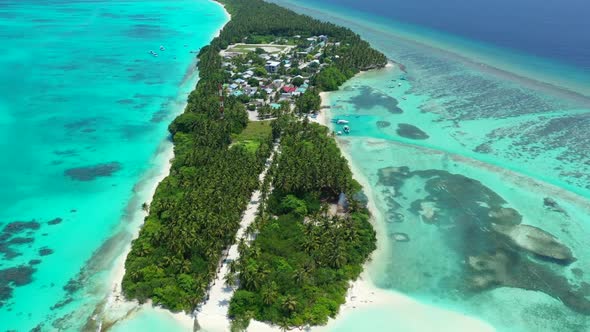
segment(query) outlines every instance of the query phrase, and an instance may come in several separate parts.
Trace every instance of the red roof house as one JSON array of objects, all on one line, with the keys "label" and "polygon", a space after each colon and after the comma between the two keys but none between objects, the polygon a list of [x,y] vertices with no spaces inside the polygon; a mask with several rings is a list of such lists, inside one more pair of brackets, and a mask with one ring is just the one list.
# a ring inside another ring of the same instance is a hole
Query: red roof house
[{"label": "red roof house", "polygon": [[297,89],[296,87],[292,86],[284,86],[283,89],[284,92],[287,93],[291,93],[296,91]]}]

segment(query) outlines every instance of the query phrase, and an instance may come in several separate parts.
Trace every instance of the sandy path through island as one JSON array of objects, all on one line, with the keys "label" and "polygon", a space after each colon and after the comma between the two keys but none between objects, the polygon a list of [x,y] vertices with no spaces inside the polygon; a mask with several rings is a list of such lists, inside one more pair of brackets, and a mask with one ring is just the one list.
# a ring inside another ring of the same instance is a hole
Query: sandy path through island
[{"label": "sandy path through island", "polygon": [[[200,327],[206,331],[230,331],[230,321],[228,318],[228,312],[229,304],[234,292],[237,287],[230,287],[225,285],[225,276],[229,270],[229,262],[234,261],[239,258],[238,245],[240,239],[245,238],[245,231],[255,219],[260,203],[260,198],[261,194],[260,190],[256,190],[252,195],[248,206],[242,218],[239,229],[236,235],[237,242],[229,248],[227,257],[223,262],[219,270],[209,293],[209,299],[197,310],[196,319]],[[265,168],[259,176],[259,182],[262,183],[279,148],[279,143],[275,143],[271,155],[267,160]]]}]

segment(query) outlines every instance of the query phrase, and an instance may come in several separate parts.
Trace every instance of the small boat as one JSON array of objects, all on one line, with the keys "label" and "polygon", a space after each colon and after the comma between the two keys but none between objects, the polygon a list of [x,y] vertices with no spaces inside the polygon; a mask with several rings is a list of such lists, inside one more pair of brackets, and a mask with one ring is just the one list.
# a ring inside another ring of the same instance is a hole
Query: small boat
[{"label": "small boat", "polygon": [[338,135],[342,135],[342,131],[337,131],[336,135],[337,134]]},{"label": "small boat", "polygon": [[154,58],[155,57],[158,57],[158,54],[157,53],[153,53]]},{"label": "small boat", "polygon": [[345,132],[343,133],[349,134],[350,132],[350,128],[348,126],[344,126],[343,131]]},{"label": "small boat", "polygon": [[344,120],[340,119],[342,120],[337,120],[337,124],[347,124],[350,122],[346,120]]},{"label": "small boat", "polygon": [[166,50],[165,49],[165,47],[164,46],[160,46],[159,50],[160,49],[162,51]]},{"label": "small boat", "polygon": [[151,51],[150,49],[149,54],[153,54],[152,55],[156,53],[152,50]]},{"label": "small boat", "polygon": [[402,86],[402,84],[400,83],[398,83],[398,86]]}]

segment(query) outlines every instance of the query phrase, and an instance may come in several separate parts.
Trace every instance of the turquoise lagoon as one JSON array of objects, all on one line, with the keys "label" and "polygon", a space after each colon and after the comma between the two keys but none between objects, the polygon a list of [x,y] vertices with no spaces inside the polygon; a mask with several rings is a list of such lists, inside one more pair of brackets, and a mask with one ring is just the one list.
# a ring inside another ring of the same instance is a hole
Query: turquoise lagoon
[{"label": "turquoise lagoon", "polygon": [[[0,5],[0,40],[4,41],[0,62],[0,129],[2,162],[0,166],[0,231],[0,324],[3,330],[27,331],[36,328],[41,331],[93,329],[92,315],[100,314],[100,305],[110,293],[112,272],[143,218],[140,205],[149,199],[155,182],[165,171],[170,155],[171,144],[167,137],[167,125],[183,109],[186,97],[196,82],[195,52],[208,43],[227,20],[225,11],[214,2],[202,0],[150,1],[73,1],[1,0]],[[159,54],[157,58],[149,53],[150,49]]]},{"label": "turquoise lagoon", "polygon": [[[378,213],[376,220],[385,253],[371,264],[371,280],[378,288],[406,295],[434,308],[442,308],[484,321],[499,331],[590,331],[590,131],[590,73],[567,65],[416,27],[321,3],[277,1],[297,11],[352,28],[398,64],[390,68],[364,73],[346,83],[339,91],[329,94],[330,117],[350,121],[351,134],[337,138],[359,174],[369,184],[370,198],[376,202]],[[378,307],[356,311],[336,321],[334,330],[350,331],[360,327],[415,331],[430,331],[413,316],[396,314],[404,308]],[[453,325],[437,315],[441,330]],[[335,132],[343,129],[333,124]]]}]

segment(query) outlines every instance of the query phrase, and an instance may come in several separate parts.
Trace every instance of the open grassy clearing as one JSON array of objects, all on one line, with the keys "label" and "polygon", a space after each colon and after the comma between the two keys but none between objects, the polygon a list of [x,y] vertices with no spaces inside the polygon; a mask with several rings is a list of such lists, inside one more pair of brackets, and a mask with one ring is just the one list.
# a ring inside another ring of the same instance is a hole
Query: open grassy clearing
[{"label": "open grassy clearing", "polygon": [[252,152],[256,152],[261,143],[267,140],[272,131],[271,120],[263,121],[249,122],[246,128],[239,134],[232,136],[233,144],[240,144],[244,146],[247,150]]}]

